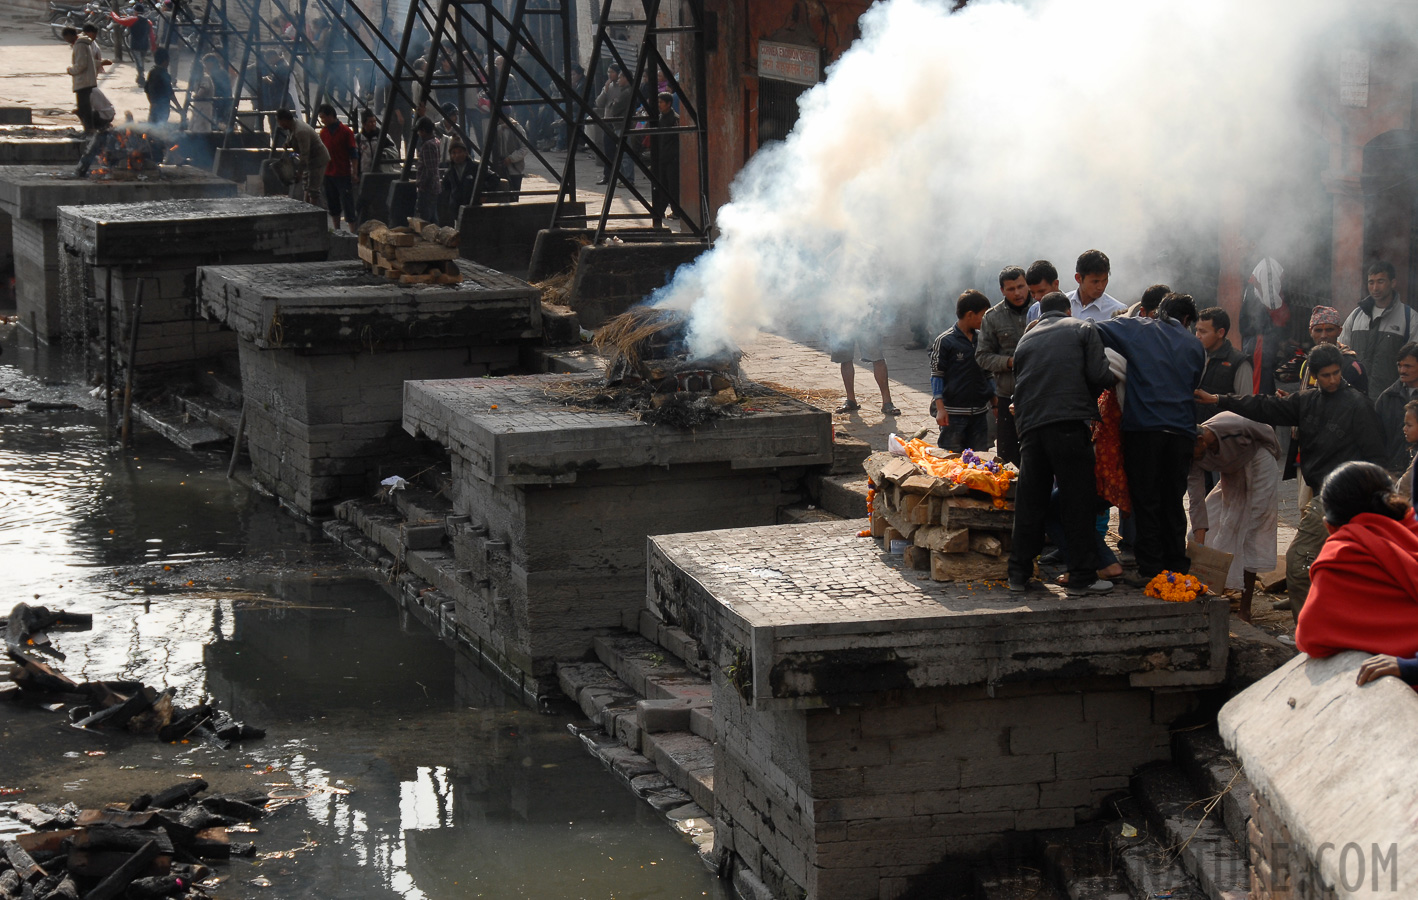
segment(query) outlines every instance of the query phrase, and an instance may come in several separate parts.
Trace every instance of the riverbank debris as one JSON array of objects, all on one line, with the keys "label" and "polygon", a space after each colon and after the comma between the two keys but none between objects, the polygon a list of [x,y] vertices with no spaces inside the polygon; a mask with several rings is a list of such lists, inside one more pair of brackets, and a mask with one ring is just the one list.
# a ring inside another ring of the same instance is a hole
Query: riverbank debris
[{"label": "riverbank debris", "polygon": [[0,897],[42,900],[111,900],[120,896],[135,900],[168,897],[202,900],[214,871],[208,866],[234,858],[256,856],[255,844],[230,841],[230,833],[253,833],[249,823],[266,815],[266,796],[258,792],[197,797],[209,787],[205,780],[189,779],[162,791],[96,809],[20,804],[7,812],[36,829],[0,843]]},{"label": "riverbank debris", "polygon": [[83,730],[124,730],[136,734],[153,734],[167,743],[199,741],[224,750],[234,741],[264,738],[264,730],[235,720],[231,715],[205,702],[188,708],[175,703],[175,689],[160,691],[136,681],[94,681],[78,683],[33,655],[40,652],[62,660],[65,656],[50,645],[45,629],[86,629],[92,627],[92,616],[17,604],[5,620],[6,652],[12,664],[7,675],[13,684],[0,689],[0,697],[56,711],[68,707],[71,726]]}]

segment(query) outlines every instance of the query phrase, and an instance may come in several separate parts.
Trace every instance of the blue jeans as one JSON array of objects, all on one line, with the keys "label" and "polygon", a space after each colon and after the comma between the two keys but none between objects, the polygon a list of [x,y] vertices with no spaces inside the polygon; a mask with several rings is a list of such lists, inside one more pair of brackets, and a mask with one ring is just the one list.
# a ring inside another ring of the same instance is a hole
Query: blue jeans
[{"label": "blue jeans", "polygon": [[941,428],[937,447],[948,450],[958,452],[968,449],[975,450],[989,450],[988,425],[988,412],[972,415],[950,415],[950,424]]}]

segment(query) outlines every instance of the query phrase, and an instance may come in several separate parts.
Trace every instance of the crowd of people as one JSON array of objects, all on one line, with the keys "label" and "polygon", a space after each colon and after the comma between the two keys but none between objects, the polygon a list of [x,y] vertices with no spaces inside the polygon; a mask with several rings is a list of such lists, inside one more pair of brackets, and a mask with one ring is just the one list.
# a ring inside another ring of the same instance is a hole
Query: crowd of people
[{"label": "crowd of people", "polygon": [[[1366,674],[1399,674],[1399,660],[1418,656],[1418,638],[1382,634],[1413,613],[1396,617],[1354,601],[1365,591],[1418,611],[1418,526],[1412,517],[1414,456],[1418,433],[1418,314],[1398,296],[1393,266],[1377,261],[1367,268],[1368,293],[1347,316],[1328,306],[1316,306],[1309,319],[1312,347],[1270,367],[1260,352],[1240,352],[1229,313],[1164,285],[1152,285],[1130,304],[1107,294],[1112,265],[1105,253],[1091,249],[1077,257],[1072,290],[1064,293],[1057,267],[1044,260],[1000,271],[998,300],[968,289],[955,301],[955,321],[930,347],[933,406],[940,448],[990,450],[1019,470],[1008,582],[1013,592],[1043,589],[1034,572],[1048,541],[1067,572],[1058,579],[1073,595],[1111,591],[1117,579],[1141,587],[1160,575],[1188,573],[1196,544],[1231,555],[1231,569],[1211,590],[1232,592],[1240,616],[1249,622],[1258,575],[1277,568],[1280,485],[1292,477],[1299,483],[1300,526],[1285,555],[1287,596],[1275,604],[1295,615],[1299,648],[1316,655],[1347,648],[1390,654],[1367,667]],[[1135,558],[1137,575],[1124,578],[1118,555],[1104,538],[1114,509],[1120,524],[1118,550]],[[1418,658],[1403,669],[1418,676]]]}]

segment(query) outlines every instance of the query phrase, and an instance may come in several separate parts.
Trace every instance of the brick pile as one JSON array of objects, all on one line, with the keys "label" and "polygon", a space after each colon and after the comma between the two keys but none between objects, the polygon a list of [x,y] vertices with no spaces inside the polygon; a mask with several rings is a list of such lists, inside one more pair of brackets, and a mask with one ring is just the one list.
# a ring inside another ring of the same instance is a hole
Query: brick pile
[{"label": "brick pile", "polygon": [[406,284],[456,284],[462,282],[463,277],[456,264],[459,253],[460,237],[458,230],[436,225],[417,218],[410,218],[408,225],[391,228],[376,219],[360,225],[357,252],[371,274]]},{"label": "brick pile", "polygon": [[1012,486],[1002,509],[996,506],[994,499],[979,491],[922,472],[910,459],[876,452],[863,465],[875,489],[871,513],[871,536],[882,540],[884,549],[890,550],[894,541],[905,541],[904,560],[908,567],[930,572],[933,581],[962,581],[1003,580],[1007,575],[1007,559],[1014,519]]}]

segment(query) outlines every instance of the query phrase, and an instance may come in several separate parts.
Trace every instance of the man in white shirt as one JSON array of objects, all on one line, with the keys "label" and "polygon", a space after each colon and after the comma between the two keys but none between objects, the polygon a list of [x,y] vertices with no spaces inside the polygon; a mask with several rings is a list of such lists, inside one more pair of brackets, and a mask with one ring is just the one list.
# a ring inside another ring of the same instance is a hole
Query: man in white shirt
[{"label": "man in white shirt", "polygon": [[[1105,321],[1127,310],[1127,305],[1107,294],[1106,289],[1110,276],[1110,261],[1102,251],[1091,249],[1081,254],[1075,265],[1075,278],[1078,288],[1065,294],[1070,301],[1071,315],[1076,318],[1091,321]],[[1031,306],[1028,318],[1031,322],[1038,318],[1038,303]]]}]

